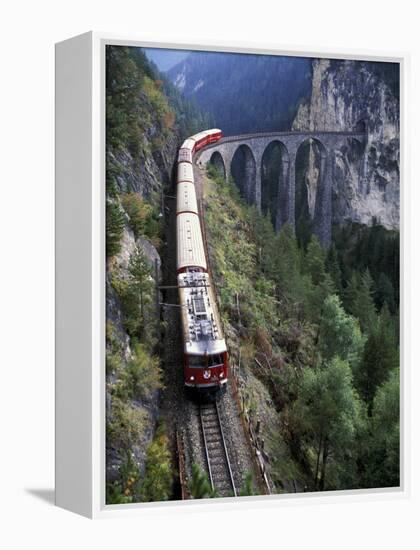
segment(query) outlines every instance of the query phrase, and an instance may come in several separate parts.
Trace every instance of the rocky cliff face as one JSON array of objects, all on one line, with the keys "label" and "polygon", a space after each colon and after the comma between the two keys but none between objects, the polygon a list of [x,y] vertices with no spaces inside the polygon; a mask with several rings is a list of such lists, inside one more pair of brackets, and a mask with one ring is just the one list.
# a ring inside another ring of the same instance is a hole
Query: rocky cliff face
[{"label": "rocky cliff face", "polygon": [[119,193],[137,192],[144,198],[149,200],[157,197],[165,186],[170,185],[179,139],[175,133],[171,133],[163,140],[159,134],[160,129],[156,128],[155,134],[150,130],[150,135],[143,135],[143,142],[149,149],[135,156],[126,149],[115,152],[109,151],[107,156],[108,168],[114,171],[114,180]]},{"label": "rocky cliff face", "polygon": [[[115,275],[123,280],[127,279],[128,275],[130,258],[138,251],[142,252],[153,270],[157,261],[158,274],[160,278],[161,259],[156,249],[149,240],[140,236],[136,239],[128,225],[124,228],[121,243],[121,251],[112,258],[112,269],[107,268],[106,283],[106,316],[108,325],[112,323],[113,333],[112,343],[107,341],[107,352],[112,352],[112,348],[117,344],[124,365],[133,357],[133,350],[131,340],[124,325],[122,304],[118,294],[113,287],[112,280]],[[133,399],[130,403],[130,407],[138,417],[142,419],[142,429],[138,430],[137,437],[130,450],[133,458],[141,473],[144,474],[147,447],[152,439],[159,412],[159,391],[154,391],[148,395]],[[112,482],[119,479],[120,475],[119,469],[125,457],[117,447],[107,444],[107,483]],[[148,312],[146,323],[150,326],[155,326],[159,321],[156,310],[152,309]],[[118,383],[119,374],[109,373],[107,377],[107,389]],[[108,421],[112,419],[111,392],[107,391],[106,397],[107,401],[107,417]]]},{"label": "rocky cliff face", "polygon": [[[397,229],[399,224],[399,89],[398,66],[394,64],[316,59],[312,62],[313,74],[310,99],[301,105],[293,123],[292,130],[322,130],[341,131],[366,128],[367,140],[365,146],[361,148],[356,142],[349,140],[348,145],[335,153],[333,185],[333,222],[340,224],[349,220],[370,226],[375,218],[380,224],[389,229]],[[309,170],[307,174],[307,181],[309,198],[313,195],[313,183],[316,178],[316,164],[312,154],[309,161]]]}]

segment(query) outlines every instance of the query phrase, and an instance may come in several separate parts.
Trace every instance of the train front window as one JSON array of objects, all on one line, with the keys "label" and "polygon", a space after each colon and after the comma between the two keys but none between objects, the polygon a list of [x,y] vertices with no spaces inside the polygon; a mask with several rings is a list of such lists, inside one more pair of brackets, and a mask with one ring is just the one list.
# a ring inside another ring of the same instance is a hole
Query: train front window
[{"label": "train front window", "polygon": [[207,366],[206,357],[202,355],[189,355],[188,358],[188,364],[190,368],[203,368]]},{"label": "train front window", "polygon": [[223,360],[223,354],[216,354],[212,355],[207,355],[209,356],[201,355],[188,355],[188,364],[190,368],[207,368],[216,366],[223,365],[224,361]]},{"label": "train front window", "polygon": [[208,362],[209,367],[221,365],[223,364],[223,358],[222,354],[217,354],[213,355],[210,355],[208,358],[209,361]]}]

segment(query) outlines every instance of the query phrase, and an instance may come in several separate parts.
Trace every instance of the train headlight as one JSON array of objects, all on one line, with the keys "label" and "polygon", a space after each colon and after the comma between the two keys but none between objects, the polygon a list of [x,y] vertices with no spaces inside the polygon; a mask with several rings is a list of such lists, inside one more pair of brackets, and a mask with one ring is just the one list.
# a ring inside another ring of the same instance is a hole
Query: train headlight
[{"label": "train headlight", "polygon": [[193,381],[194,381],[194,376],[190,376],[190,380]]},{"label": "train headlight", "polygon": [[223,378],[224,375],[223,372],[220,372],[219,377],[222,378]]}]

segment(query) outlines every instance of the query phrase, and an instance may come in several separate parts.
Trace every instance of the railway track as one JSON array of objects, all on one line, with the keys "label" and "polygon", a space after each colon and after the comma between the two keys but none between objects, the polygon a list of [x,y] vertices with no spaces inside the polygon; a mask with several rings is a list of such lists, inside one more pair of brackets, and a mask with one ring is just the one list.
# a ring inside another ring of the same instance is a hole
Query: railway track
[{"label": "railway track", "polygon": [[237,496],[237,492],[234,480],[219,412],[219,408],[217,402],[204,403],[198,404],[198,409],[208,472],[212,489],[216,491],[219,496]]}]

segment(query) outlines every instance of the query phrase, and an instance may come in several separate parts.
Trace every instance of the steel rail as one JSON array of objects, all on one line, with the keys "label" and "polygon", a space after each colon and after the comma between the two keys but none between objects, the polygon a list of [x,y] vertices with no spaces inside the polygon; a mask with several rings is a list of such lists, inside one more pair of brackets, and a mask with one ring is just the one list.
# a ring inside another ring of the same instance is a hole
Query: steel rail
[{"label": "steel rail", "polygon": [[237,493],[234,480],[227,448],[223,430],[220,418],[219,409],[217,402],[216,401],[215,405],[217,416],[218,421],[221,435],[224,449],[225,453],[225,456],[228,468],[231,484],[234,492],[234,496],[237,496]]},{"label": "steel rail", "polygon": [[203,438],[207,464],[208,468],[211,486],[212,490],[214,490],[214,484],[213,480],[211,467],[209,455],[208,451],[208,447],[206,437],[204,425],[202,414],[201,403],[199,406],[199,410],[200,420]]},{"label": "steel rail", "polygon": [[[233,490],[234,496],[237,496],[237,492],[234,480],[225,438],[221,421],[220,416],[219,408],[217,402],[213,404],[216,415],[220,436],[221,443],[221,447],[223,451],[224,459],[226,463],[227,469],[229,476],[229,481],[231,486]],[[205,424],[204,424],[201,404],[199,404],[199,409],[200,421],[203,437],[204,447],[209,474],[212,490],[216,490],[212,469],[208,447]]]}]

